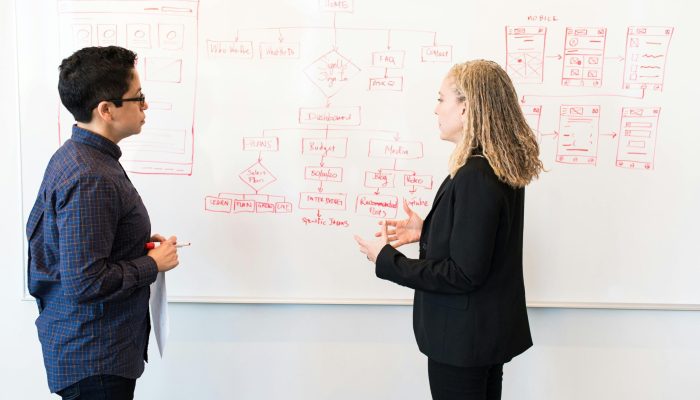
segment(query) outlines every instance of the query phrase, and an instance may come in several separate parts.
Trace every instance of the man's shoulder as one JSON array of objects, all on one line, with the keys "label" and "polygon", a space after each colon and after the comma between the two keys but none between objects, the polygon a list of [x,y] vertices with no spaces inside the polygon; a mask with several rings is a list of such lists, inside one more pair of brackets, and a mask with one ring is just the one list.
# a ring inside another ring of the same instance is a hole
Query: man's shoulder
[{"label": "man's shoulder", "polygon": [[46,171],[45,177],[48,183],[54,188],[59,189],[79,184],[81,181],[92,180],[104,180],[108,177],[106,173],[105,162],[100,152],[96,151],[89,146],[70,140],[68,140],[55,152],[50,161]]},{"label": "man's shoulder", "polygon": [[101,153],[91,146],[69,139],[55,152],[53,158],[59,160],[68,160],[76,162],[76,167],[80,167],[87,168],[93,166],[95,162],[99,162],[102,158]]}]

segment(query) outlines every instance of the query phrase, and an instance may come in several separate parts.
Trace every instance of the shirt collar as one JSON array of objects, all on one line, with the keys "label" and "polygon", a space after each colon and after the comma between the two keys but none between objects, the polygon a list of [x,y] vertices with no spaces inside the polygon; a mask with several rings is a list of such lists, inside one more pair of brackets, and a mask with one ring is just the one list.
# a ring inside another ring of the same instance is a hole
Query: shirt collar
[{"label": "shirt collar", "polygon": [[118,160],[121,157],[122,153],[118,145],[104,137],[91,131],[79,127],[77,125],[73,125],[71,138],[73,141],[93,147],[102,152]]}]

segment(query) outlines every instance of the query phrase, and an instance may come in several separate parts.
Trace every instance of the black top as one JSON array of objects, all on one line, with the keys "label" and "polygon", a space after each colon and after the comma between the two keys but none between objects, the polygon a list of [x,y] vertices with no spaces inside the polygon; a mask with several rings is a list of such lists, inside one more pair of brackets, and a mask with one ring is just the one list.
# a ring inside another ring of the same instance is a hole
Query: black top
[{"label": "black top", "polygon": [[414,306],[414,331],[420,350],[434,361],[464,367],[505,363],[532,346],[526,307],[522,262],[524,202],[524,188],[517,189],[499,181],[486,159],[475,155],[458,171],[453,179],[448,176],[439,188],[432,209],[424,221],[420,241],[420,255],[418,260],[406,258],[402,253],[388,245],[383,248],[377,257],[376,272],[378,277],[415,289]]}]

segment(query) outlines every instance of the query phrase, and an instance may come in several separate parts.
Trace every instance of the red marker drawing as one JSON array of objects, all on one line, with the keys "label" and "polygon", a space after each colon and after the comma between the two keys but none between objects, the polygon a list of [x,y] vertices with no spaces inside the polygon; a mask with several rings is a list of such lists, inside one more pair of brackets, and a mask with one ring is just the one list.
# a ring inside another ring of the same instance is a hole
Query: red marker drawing
[{"label": "red marker drawing", "polygon": [[[145,244],[145,249],[147,249],[148,250],[157,248],[160,244],[162,242],[149,242]],[[192,244],[189,242],[185,242],[187,243],[179,243],[174,246],[177,248],[189,246]]]}]

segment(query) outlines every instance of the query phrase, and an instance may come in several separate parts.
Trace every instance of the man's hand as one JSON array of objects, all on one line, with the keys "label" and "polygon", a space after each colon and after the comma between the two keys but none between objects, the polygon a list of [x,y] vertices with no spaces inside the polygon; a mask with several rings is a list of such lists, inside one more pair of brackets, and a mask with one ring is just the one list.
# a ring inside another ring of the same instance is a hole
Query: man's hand
[{"label": "man's hand", "polygon": [[179,264],[176,245],[177,239],[174,235],[167,239],[160,235],[156,234],[151,237],[151,241],[160,242],[160,245],[154,249],[148,251],[147,255],[154,259],[156,263],[159,272],[163,272],[168,271],[174,268]]}]

